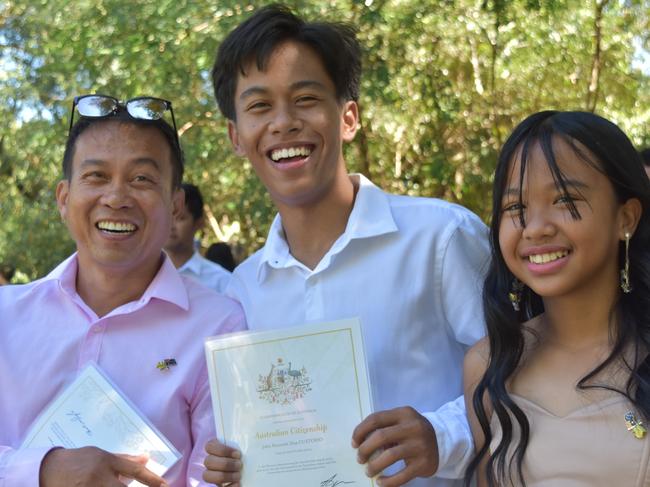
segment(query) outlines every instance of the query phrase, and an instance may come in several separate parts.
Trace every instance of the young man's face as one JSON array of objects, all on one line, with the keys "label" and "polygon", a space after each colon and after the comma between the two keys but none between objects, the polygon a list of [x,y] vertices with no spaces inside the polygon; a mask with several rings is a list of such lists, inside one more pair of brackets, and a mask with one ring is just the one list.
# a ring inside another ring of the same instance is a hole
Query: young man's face
[{"label": "young man's face", "polygon": [[147,275],[160,263],[161,250],[168,237],[173,213],[183,206],[183,192],[172,189],[172,166],[170,146],[158,128],[113,121],[94,123],[78,137],[75,147],[70,180],[61,181],[57,187],[57,202],[60,213],[77,245],[80,265],[89,271],[126,270]]},{"label": "young man's face", "polygon": [[165,245],[165,249],[170,252],[180,254],[194,252],[194,237],[197,232],[202,227],[203,219],[196,220],[186,205],[175,215],[172,222],[170,236]]},{"label": "young man's face", "polygon": [[315,204],[335,190],[337,185],[344,184],[347,178],[342,152],[342,144],[353,139],[357,129],[358,111],[355,101],[341,102],[337,99],[334,85],[317,54],[306,45],[290,41],[278,46],[272,54],[265,71],[259,71],[253,62],[247,67],[245,76],[240,74],[235,93],[236,121],[229,121],[229,135],[237,153],[248,158],[276,204],[280,206],[298,206]]}]

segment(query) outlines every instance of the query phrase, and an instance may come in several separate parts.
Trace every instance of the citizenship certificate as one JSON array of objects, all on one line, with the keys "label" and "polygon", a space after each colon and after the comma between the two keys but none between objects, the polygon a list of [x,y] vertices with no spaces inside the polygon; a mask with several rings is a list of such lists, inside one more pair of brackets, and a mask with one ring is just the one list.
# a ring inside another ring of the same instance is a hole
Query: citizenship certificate
[{"label": "citizenship certificate", "polygon": [[358,464],[351,440],[353,430],[371,411],[371,397],[359,319],[352,319],[270,331],[238,333],[206,340],[206,353],[217,432],[221,439],[242,451],[242,486],[283,487],[293,485],[304,487],[373,486],[375,482],[365,475],[364,467]]},{"label": "citizenship certificate", "polygon": [[[182,456],[171,443],[158,432],[94,365],[90,364],[81,373],[41,414],[31,428],[21,448],[59,446],[67,448],[77,448],[87,446],[95,446],[112,453],[121,453],[135,455],[148,454],[150,458],[146,468],[161,476]],[[133,480],[129,485],[136,486],[143,485]]]}]

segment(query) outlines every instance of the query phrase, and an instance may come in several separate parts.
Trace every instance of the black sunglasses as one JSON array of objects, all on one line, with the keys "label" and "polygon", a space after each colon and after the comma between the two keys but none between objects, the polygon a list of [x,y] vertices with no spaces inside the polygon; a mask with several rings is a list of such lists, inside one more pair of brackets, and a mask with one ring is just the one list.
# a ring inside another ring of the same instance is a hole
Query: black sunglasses
[{"label": "black sunglasses", "polygon": [[161,119],[165,111],[169,110],[172,120],[174,132],[178,148],[180,144],[174,115],[171,102],[160,98],[144,96],[130,99],[122,103],[114,97],[100,94],[90,94],[88,95],[76,96],[73,100],[72,110],[70,120],[69,135],[73,126],[75,107],[81,116],[91,118],[99,118],[108,117],[116,114],[121,110],[126,110],[132,118],[153,121]]}]

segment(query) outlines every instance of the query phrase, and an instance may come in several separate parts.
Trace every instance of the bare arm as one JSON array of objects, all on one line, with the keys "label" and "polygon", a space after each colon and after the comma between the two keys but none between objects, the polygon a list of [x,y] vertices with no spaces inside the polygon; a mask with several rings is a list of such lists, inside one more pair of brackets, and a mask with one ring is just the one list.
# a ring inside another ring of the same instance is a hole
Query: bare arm
[{"label": "bare arm", "polygon": [[[489,347],[487,339],[483,338],[466,353],[464,361],[463,375],[464,383],[464,394],[467,414],[475,445],[475,451],[477,452],[482,448],[485,443],[485,438],[477,417],[476,412],[473,406],[473,396],[476,388],[483,376],[487,367],[489,356]],[[487,457],[484,457],[478,470],[477,477],[477,487],[487,487],[485,467],[487,462]],[[492,413],[492,409],[487,399],[488,398],[484,398],[484,407],[489,418]]]}]

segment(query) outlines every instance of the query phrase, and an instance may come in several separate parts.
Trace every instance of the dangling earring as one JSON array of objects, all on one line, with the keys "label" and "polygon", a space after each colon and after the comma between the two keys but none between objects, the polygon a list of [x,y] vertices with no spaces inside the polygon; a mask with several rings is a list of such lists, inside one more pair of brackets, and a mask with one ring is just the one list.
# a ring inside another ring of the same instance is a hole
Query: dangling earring
[{"label": "dangling earring", "polygon": [[515,311],[520,311],[520,303],[524,286],[523,282],[515,277],[512,283],[511,290],[508,295],[508,297]]},{"label": "dangling earring", "polygon": [[625,232],[625,260],[623,269],[621,269],[620,274],[620,285],[623,293],[630,293],[632,289],[630,282],[629,269],[629,244],[631,236],[630,232]]}]

